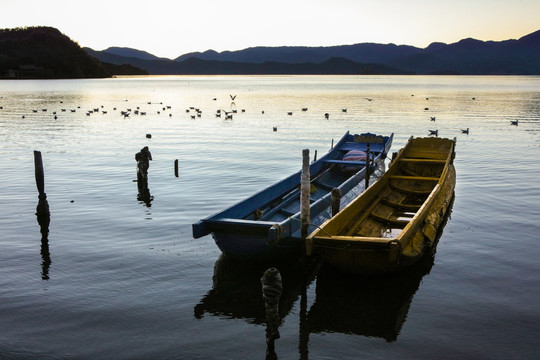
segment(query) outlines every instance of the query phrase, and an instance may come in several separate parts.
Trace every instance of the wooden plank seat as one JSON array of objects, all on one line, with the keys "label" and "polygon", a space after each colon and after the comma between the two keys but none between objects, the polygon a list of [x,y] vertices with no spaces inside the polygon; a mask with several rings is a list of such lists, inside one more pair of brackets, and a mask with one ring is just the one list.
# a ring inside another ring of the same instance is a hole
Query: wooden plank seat
[{"label": "wooden plank seat", "polygon": [[395,185],[390,182],[388,184],[389,186],[392,190],[400,193],[413,195],[420,196],[426,196],[430,194],[432,190],[415,190],[402,188]]},{"label": "wooden plank seat", "polygon": [[417,204],[412,204],[398,203],[385,198],[384,197],[381,201],[383,204],[399,210],[416,211],[422,206]]},{"label": "wooden plank seat", "polygon": [[438,177],[427,177],[419,176],[399,175],[393,175],[388,177],[390,178],[388,179],[397,180],[404,180],[423,181],[433,181],[438,182],[440,178]]},{"label": "wooden plank seat", "polygon": [[313,181],[312,183],[313,185],[326,191],[332,191],[335,187],[336,186],[331,186],[327,184],[323,183],[319,181]]},{"label": "wooden plank seat", "polygon": [[378,222],[386,224],[394,227],[403,228],[411,221],[386,218],[378,215],[374,213],[372,213],[368,216],[372,219]]},{"label": "wooden plank seat", "polygon": [[414,158],[403,158],[398,161],[403,162],[413,162],[417,163],[434,164],[445,164],[446,162],[446,160],[436,159],[432,159]]}]

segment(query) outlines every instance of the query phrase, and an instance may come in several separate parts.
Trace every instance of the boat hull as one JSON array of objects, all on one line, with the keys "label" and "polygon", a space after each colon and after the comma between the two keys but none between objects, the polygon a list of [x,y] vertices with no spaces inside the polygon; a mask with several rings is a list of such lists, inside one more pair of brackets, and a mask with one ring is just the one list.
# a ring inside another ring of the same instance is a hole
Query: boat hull
[{"label": "boat hull", "polygon": [[[305,251],[304,243],[301,239],[300,200],[300,177],[302,173],[298,172],[241,202],[217,214],[193,224],[193,237],[198,238],[211,233],[219,249],[229,256],[250,259],[269,258],[279,256],[292,256],[297,257]],[[370,144],[371,159],[374,164],[382,163],[391,146],[393,135],[385,137],[367,133],[358,135],[347,134],[325,155],[310,165],[311,181],[310,207],[311,221],[310,231],[331,217],[331,189],[338,188],[342,195],[341,202],[342,206],[353,200],[361,189],[359,185],[365,178],[366,173],[365,162],[346,162],[342,160],[344,154],[352,150],[366,150],[367,144]],[[351,172],[351,165],[360,166]],[[342,168],[347,165],[346,171]]]},{"label": "boat hull", "polygon": [[454,196],[455,170],[453,165],[449,172],[449,178],[445,183],[445,190],[440,192],[430,213],[416,232],[412,235],[409,243],[398,256],[392,255],[392,245],[373,243],[375,244],[348,244],[346,248],[329,245],[325,246],[321,244],[318,252],[326,263],[344,272],[362,275],[373,275],[400,271],[416,263],[427,251],[431,251],[436,244],[434,235],[442,230],[441,226]]},{"label": "boat hull", "polygon": [[[381,179],[343,210],[308,237],[306,246],[308,255],[315,255],[320,257],[328,264],[344,272],[356,274],[379,274],[399,271],[413,264],[436,245],[437,234],[441,229],[453,199],[456,180],[456,174],[453,162],[453,149],[435,185],[421,205],[416,205],[417,210],[408,221],[401,219],[414,211],[410,209],[402,209],[400,218],[390,216],[389,206],[379,204],[395,195],[395,189],[391,189],[391,179],[397,179],[411,188],[411,193],[415,189],[420,189],[426,181],[435,181],[433,175],[420,177],[407,177],[398,172],[393,162],[390,168]],[[380,229],[384,227],[378,223],[386,221],[386,227],[380,233],[390,232],[392,227],[403,227],[395,236],[374,235],[375,222],[367,218],[375,218]],[[370,234],[367,236],[358,236],[342,231],[335,231],[337,227],[350,229],[351,225],[344,225],[343,222],[362,224],[354,232]],[[423,172],[434,172],[428,166],[423,165]],[[376,205],[362,207],[362,202]],[[386,219],[381,213],[388,210]],[[403,208],[415,206],[402,204]],[[440,166],[441,160],[437,160],[438,165],[432,167]],[[363,210],[355,212],[355,207]]]},{"label": "boat hull", "polygon": [[265,259],[288,257],[300,257],[304,248],[304,243],[298,239],[289,237],[276,239],[275,236],[269,235],[272,231],[269,226],[266,230],[262,229],[254,229],[242,228],[241,231],[235,230],[228,231],[222,230],[211,233],[216,244],[222,253],[232,258],[240,258],[258,261]]}]

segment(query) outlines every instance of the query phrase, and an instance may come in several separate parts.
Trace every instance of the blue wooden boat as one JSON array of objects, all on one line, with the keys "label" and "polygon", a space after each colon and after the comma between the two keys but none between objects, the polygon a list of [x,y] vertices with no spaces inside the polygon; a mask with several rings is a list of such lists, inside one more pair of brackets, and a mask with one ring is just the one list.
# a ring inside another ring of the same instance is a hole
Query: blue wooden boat
[{"label": "blue wooden boat", "polygon": [[[230,256],[249,258],[269,257],[286,255],[299,256],[305,245],[301,239],[300,202],[300,190],[301,170],[271,186],[236,204],[216,214],[206,218],[192,225],[193,237],[198,238],[212,233],[216,243],[222,252]],[[364,189],[361,183],[366,173],[366,162],[347,159],[347,157],[360,151],[366,151],[369,145],[370,162],[377,164],[386,157],[393,140],[393,132],[389,137],[367,133],[353,135],[347,132],[328,153],[310,165],[311,183],[310,206],[311,224],[310,231],[331,217],[331,190],[337,188],[341,191],[342,197],[341,204],[346,205]]]}]

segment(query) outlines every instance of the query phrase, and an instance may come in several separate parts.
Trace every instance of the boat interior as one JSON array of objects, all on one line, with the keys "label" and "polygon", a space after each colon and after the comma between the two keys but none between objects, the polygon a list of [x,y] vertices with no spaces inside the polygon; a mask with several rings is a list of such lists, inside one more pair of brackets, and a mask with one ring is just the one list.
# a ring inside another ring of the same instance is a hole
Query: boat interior
[{"label": "boat interior", "polygon": [[[407,149],[391,163],[386,176],[373,185],[361,198],[362,200],[354,203],[346,216],[341,216],[339,224],[324,229],[332,235],[338,235],[375,238],[395,238],[409,223],[422,207],[443,175],[449,152],[423,148],[420,140],[418,146]],[[448,143],[443,143],[442,146],[448,146]]]},{"label": "boat interior", "polygon": [[[341,155],[336,159],[330,159],[324,160],[325,165],[317,174],[311,174],[310,202],[313,203],[327,196],[331,193],[332,189],[337,188],[354,176],[365,166],[366,161],[352,161],[342,160],[343,156],[349,151],[363,149],[362,151],[366,150],[366,144],[349,142],[339,149]],[[255,220],[276,222],[279,223],[300,212],[300,184],[292,189],[281,194],[256,210],[243,218],[246,220]],[[374,144],[373,151],[369,151],[371,163],[378,157],[384,149],[383,144]]]}]

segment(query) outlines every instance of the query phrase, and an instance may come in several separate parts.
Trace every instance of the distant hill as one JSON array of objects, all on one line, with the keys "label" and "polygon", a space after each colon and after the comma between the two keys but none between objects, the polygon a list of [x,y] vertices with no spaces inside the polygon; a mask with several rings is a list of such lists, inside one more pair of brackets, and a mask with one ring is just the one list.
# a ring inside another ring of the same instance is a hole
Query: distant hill
[{"label": "distant hill", "polygon": [[[176,66],[172,60],[152,58],[135,49],[110,52],[97,52],[90,49],[85,50],[100,60],[115,63],[126,62],[145,69],[151,74],[195,73],[214,73],[220,68],[223,74],[229,74],[232,68],[239,73],[275,73],[279,67],[287,74],[296,71],[300,74],[313,73],[375,73],[396,74],[401,73],[424,74],[459,74],[470,75],[513,74],[536,75],[540,74],[540,30],[516,40],[494,41],[482,41],[469,38],[452,44],[436,42],[423,49],[405,45],[365,43],[349,45],[322,47],[254,47],[236,51],[217,52],[212,50],[185,54],[173,60],[181,64],[193,58],[201,61],[197,62],[192,60],[182,66]],[[340,71],[337,66],[325,62],[333,58],[339,58],[356,63],[355,68],[359,71],[350,71],[351,62]],[[215,67],[214,69],[204,69],[204,64]]]},{"label": "distant hill", "polygon": [[361,64],[342,58],[332,58],[320,63],[299,63],[295,64],[269,61],[261,63],[244,63],[228,61],[202,60],[193,57],[180,62],[178,69],[184,74],[233,74],[250,75],[257,74],[280,75],[328,75],[337,74],[346,75],[369,74],[406,74],[406,72],[383,65],[377,64]]},{"label": "distant hill", "polygon": [[331,58],[321,63],[294,63],[296,64],[269,61],[258,63],[207,60],[191,57],[182,61],[166,60],[146,60],[135,57],[127,58],[113,54],[100,52],[85,48],[89,54],[103,61],[111,63],[130,63],[137,67],[146,69],[152,75],[243,75],[270,74],[274,75],[295,74],[311,75],[350,74],[407,74],[407,72],[385,65],[375,64],[361,64],[342,58]]},{"label": "distant hill", "polygon": [[26,27],[28,28],[0,29],[0,78],[45,78],[49,79],[60,78],[98,78],[109,77],[114,74],[147,74],[145,70],[137,69],[126,63],[122,65],[106,64],[91,56],[76,43],[58,30],[51,27]]},{"label": "distant hill", "polygon": [[110,47],[102,51],[102,52],[114,55],[131,58],[136,58],[146,60],[157,60],[161,59],[156,56],[145,51],[124,47]]},{"label": "distant hill", "polygon": [[434,43],[420,53],[411,55],[389,62],[389,65],[405,70],[421,74],[451,73],[476,75],[495,74],[540,75],[540,30],[516,40],[509,40],[497,42],[491,41],[482,41],[470,38],[451,44]]},{"label": "distant hill", "polygon": [[182,61],[191,57],[207,60],[246,62],[260,63],[270,61],[289,63],[320,63],[334,57],[341,57],[359,63],[374,63],[387,64],[402,57],[419,53],[423,50],[422,49],[410,46],[389,44],[385,45],[372,43],[363,43],[363,44],[320,47],[253,47],[236,51],[225,51],[220,53],[210,50],[203,52],[190,53],[177,57],[175,61]]}]

